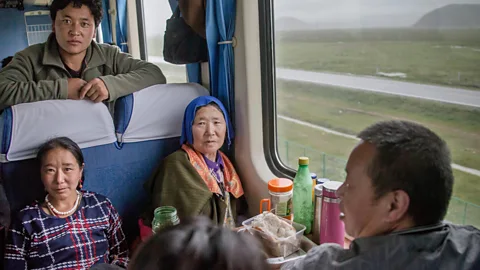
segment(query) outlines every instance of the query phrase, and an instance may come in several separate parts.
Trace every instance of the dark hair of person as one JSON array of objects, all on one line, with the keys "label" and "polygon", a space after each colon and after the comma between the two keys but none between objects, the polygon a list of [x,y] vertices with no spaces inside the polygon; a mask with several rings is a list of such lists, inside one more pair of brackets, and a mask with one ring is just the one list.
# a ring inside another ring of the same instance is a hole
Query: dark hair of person
[{"label": "dark hair of person", "polygon": [[2,60],[2,68],[4,68],[13,60],[13,56],[9,56],[5,58]]},{"label": "dark hair of person", "polygon": [[228,229],[216,226],[206,217],[200,216],[193,219],[184,221],[179,225],[164,230],[152,236],[140,247],[129,265],[129,269],[138,270],[161,270],[165,269],[174,270],[201,270],[205,269],[216,270],[263,270],[269,269],[263,252],[259,243],[251,236],[244,233],[240,233],[234,232]]},{"label": "dark hair of person", "polygon": [[[74,141],[67,137],[58,137],[50,140],[43,144],[38,150],[36,158],[41,167],[44,158],[50,151],[55,149],[60,148],[64,149],[68,151],[73,155],[77,162],[80,168],[84,163],[84,157],[82,152],[80,148]],[[84,177],[82,174],[82,178],[84,181]]]},{"label": "dark hair of person", "polygon": [[436,134],[422,125],[405,121],[387,121],[374,124],[359,133],[358,138],[375,146],[376,153],[368,169],[368,173],[372,180],[372,186],[374,187],[377,199],[390,191],[403,190],[409,195],[410,203],[407,212],[412,218],[416,226],[432,225],[439,222],[445,217],[451,196],[454,179],[451,166],[450,152],[445,142]]},{"label": "dark hair of person", "polygon": [[53,22],[56,19],[57,11],[65,9],[69,4],[73,3],[73,7],[77,8],[81,8],[85,4],[90,10],[94,18],[95,24],[97,28],[102,19],[103,15],[102,0],[54,0],[50,7],[50,16]]}]

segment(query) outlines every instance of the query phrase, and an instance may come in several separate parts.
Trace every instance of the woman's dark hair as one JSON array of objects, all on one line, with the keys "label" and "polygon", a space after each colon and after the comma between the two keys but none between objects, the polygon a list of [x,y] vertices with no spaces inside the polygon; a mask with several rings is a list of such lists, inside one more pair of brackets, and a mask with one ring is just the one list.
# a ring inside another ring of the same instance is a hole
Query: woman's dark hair
[{"label": "woman's dark hair", "polygon": [[415,123],[404,121],[385,121],[374,124],[359,133],[358,138],[375,146],[376,153],[368,170],[377,199],[390,191],[403,190],[409,195],[410,203],[407,213],[413,218],[416,226],[430,225],[441,221],[446,214],[451,196],[454,179],[451,166],[450,152],[445,142],[436,134],[424,126]]},{"label": "woman's dark hair", "polygon": [[[84,157],[82,152],[80,148],[74,141],[67,137],[58,137],[49,140],[40,147],[37,153],[37,157],[36,158],[41,167],[41,165],[45,156],[52,150],[59,148],[65,149],[71,153],[75,158],[77,162],[81,168],[84,163]],[[84,181],[84,177],[82,174],[82,178]]]},{"label": "woman's dark hair", "polygon": [[77,8],[81,8],[85,4],[90,10],[94,18],[95,24],[97,28],[102,19],[103,15],[102,0],[54,0],[50,7],[50,15],[53,22],[56,20],[57,11],[65,9],[69,4],[73,3],[73,7]]},{"label": "woman's dark hair", "polygon": [[202,269],[221,270],[265,270],[269,268],[265,257],[260,245],[253,237],[243,233],[237,233],[225,228],[214,226],[208,218],[200,216],[191,220],[183,221],[180,225],[166,229],[148,239],[139,249],[133,258],[128,269],[139,270],[160,270],[164,269],[179,270],[198,270]]}]

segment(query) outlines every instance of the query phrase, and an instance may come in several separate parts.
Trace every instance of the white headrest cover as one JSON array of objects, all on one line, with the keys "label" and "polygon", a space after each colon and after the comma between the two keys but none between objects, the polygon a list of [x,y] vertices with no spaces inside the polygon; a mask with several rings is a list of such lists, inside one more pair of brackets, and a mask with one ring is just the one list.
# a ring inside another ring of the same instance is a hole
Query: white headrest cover
[{"label": "white headrest cover", "polygon": [[209,91],[197,83],[187,83],[183,84],[169,84],[155,85],[133,93],[133,108],[130,120],[123,134],[117,134],[119,142],[136,142],[159,139],[170,138],[180,136],[184,111],[188,104],[196,97],[205,95],[209,95]]},{"label": "white headrest cover", "polygon": [[68,137],[74,141],[82,148],[90,147],[112,143],[116,141],[113,122],[112,118],[106,106],[102,103],[95,103],[83,100],[79,101],[69,100],[52,100],[16,105],[12,107],[12,111],[13,119],[10,146],[5,158],[9,161],[21,160],[35,157],[39,146],[48,140],[55,137],[62,136]]}]

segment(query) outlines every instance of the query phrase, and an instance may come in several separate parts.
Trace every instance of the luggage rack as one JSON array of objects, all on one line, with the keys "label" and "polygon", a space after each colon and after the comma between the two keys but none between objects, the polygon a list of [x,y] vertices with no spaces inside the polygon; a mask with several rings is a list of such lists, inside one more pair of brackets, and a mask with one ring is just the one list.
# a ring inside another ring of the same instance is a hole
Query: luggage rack
[{"label": "luggage rack", "polygon": [[[28,46],[39,43],[45,42],[52,31],[52,27],[50,23],[47,24],[38,22],[43,21],[41,16],[49,16],[49,10],[41,10],[39,11],[35,11],[25,12],[24,16],[28,43]],[[33,21],[33,23],[28,23]]]}]

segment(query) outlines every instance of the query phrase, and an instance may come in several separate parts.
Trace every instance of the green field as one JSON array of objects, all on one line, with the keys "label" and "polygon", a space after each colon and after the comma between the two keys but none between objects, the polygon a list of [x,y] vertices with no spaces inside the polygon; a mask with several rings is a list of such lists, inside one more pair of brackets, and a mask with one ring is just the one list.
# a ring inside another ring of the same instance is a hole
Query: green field
[{"label": "green field", "polygon": [[[480,169],[480,109],[400,97],[317,85],[306,83],[277,81],[277,114],[290,117],[348,134],[355,135],[367,126],[382,120],[401,119],[414,121],[422,124],[430,128],[446,140],[452,153],[452,159],[454,163],[471,168]],[[346,159],[356,141],[300,125],[294,125],[295,128],[286,128],[286,121],[280,119],[278,125],[278,136],[292,142],[307,146],[318,151]],[[455,196],[467,201],[480,205],[480,177],[464,173],[457,173],[457,183],[455,189]]]},{"label": "green field", "polygon": [[[480,109],[443,103],[396,96],[306,83],[277,80],[277,113],[281,116],[286,116],[337,131],[345,134],[354,135],[369,125],[382,120],[399,119],[414,121],[429,127],[446,140],[452,154],[452,161],[457,164],[471,168],[480,169]],[[343,171],[348,155],[357,141],[306,126],[289,122],[280,117],[277,126],[280,156],[284,162],[295,168],[297,156],[306,155],[311,158],[311,170],[332,179],[343,181],[345,176]],[[469,203],[480,205],[480,177],[460,171],[454,170],[455,179],[454,196]],[[480,207],[453,200],[447,218],[458,223],[463,222],[480,227]]]},{"label": "green field", "polygon": [[[345,176],[344,169],[349,154],[357,140],[309,126],[291,122],[281,116],[286,116],[349,135],[355,135],[369,125],[382,120],[399,119],[418,122],[428,127],[445,139],[451,151],[453,163],[480,170],[480,109],[437,102],[315,84],[281,80],[277,80],[278,146],[281,159],[288,165],[295,168],[297,157],[303,155],[311,156],[311,170],[322,176],[337,180],[343,181]],[[382,76],[378,73],[404,73],[406,78],[394,77],[390,79],[480,90],[480,29],[472,30],[450,30],[442,31],[407,29],[370,29],[366,30],[330,30],[286,32],[276,32],[276,67],[327,72],[348,73],[356,75]],[[453,195],[456,197],[451,201],[447,219],[457,223],[472,224],[480,228],[480,177],[454,169],[455,182]]]},{"label": "green field", "polygon": [[277,80],[277,113],[283,115],[298,119],[349,134],[355,135],[365,127],[378,121],[392,119],[401,119],[415,121],[431,128],[446,140],[451,150],[453,161],[460,165],[473,168],[480,169],[480,109],[470,107],[446,104],[443,103],[369,92],[358,91],[328,86],[322,86],[308,83],[292,82]]},{"label": "green field", "polygon": [[375,76],[378,72],[389,73],[404,73],[407,78],[392,77],[392,79],[406,81],[462,87],[480,91],[480,29],[466,30],[441,30],[395,29],[370,29],[366,30],[326,30],[298,32],[276,32],[276,66],[297,69],[330,72],[346,73]]}]

